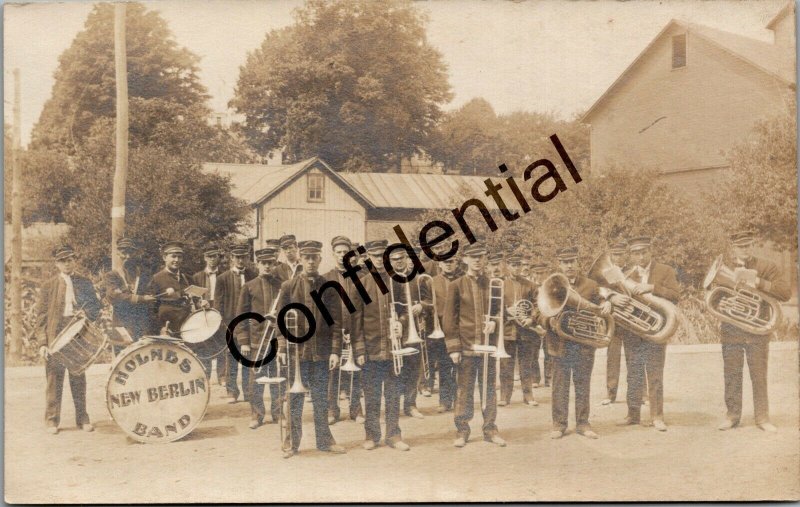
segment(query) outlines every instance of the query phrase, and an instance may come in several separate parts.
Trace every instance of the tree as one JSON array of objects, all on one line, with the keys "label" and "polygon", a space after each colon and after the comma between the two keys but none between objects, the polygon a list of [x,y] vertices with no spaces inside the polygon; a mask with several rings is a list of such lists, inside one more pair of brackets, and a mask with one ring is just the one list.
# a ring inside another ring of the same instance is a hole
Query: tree
[{"label": "tree", "polygon": [[365,0],[309,0],[298,12],[294,26],[269,32],[259,49],[250,53],[240,73],[231,107],[245,116],[242,130],[253,148],[262,155],[275,148],[284,148],[289,161],[295,161],[318,155],[335,168],[382,170],[399,167],[400,159],[428,148],[430,134],[441,115],[440,106],[451,98],[445,67],[440,53],[427,43],[425,31],[426,18],[407,0],[376,2]]},{"label": "tree", "polygon": [[[113,50],[113,4],[96,4],[88,17],[83,30],[77,35],[72,44],[60,57],[51,98],[46,103],[38,122],[32,132],[32,148],[46,148],[63,150],[72,155],[85,139],[98,119],[115,117],[115,81]],[[173,39],[166,23],[156,11],[148,11],[141,3],[130,3],[126,10],[129,93],[131,99],[157,99],[190,108],[199,108],[205,122],[209,112],[205,105],[207,94],[197,75],[199,58],[186,49],[179,47]],[[131,123],[137,121],[136,112],[132,108]],[[132,143],[137,138],[132,134]]]},{"label": "tree", "polygon": [[787,100],[788,106],[786,112],[756,123],[750,137],[734,146],[728,154],[730,170],[719,191],[712,196],[718,216],[726,217],[726,226],[730,230],[742,227],[751,227],[757,230],[763,238],[771,241],[778,250],[796,252],[797,246],[797,184],[796,105],[795,97],[791,95]]}]

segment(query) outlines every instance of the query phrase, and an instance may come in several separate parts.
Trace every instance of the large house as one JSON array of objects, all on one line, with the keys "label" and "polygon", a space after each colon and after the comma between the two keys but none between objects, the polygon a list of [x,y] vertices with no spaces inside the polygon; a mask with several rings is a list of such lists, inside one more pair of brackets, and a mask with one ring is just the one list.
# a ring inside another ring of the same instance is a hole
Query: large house
[{"label": "large house", "polygon": [[756,120],[779,114],[795,114],[787,108],[787,97],[795,91],[795,29],[794,2],[788,2],[766,26],[774,35],[772,43],[762,41],[700,25],[673,20],[668,23],[584,115],[583,121],[591,127],[591,167],[594,172],[615,166],[658,169],[666,181],[677,184],[688,191],[710,188],[716,176],[727,167],[725,152],[750,134]]},{"label": "large house", "polygon": [[[480,198],[490,210],[498,211],[496,204],[485,196],[485,176],[477,176],[359,172],[351,173],[334,171],[320,158],[312,158],[292,165],[274,165],[207,163],[202,166],[204,171],[230,177],[233,195],[246,201],[252,208],[252,229],[245,233],[253,240],[253,247],[257,249],[263,246],[266,239],[277,238],[286,233],[295,234],[298,239],[314,239],[327,243],[336,235],[344,235],[359,243],[374,239],[389,239],[391,243],[397,241],[392,227],[400,224],[408,235],[413,234],[426,213],[452,209],[472,197]],[[332,253],[327,246],[323,250],[322,268],[333,266]],[[477,218],[477,224],[481,219],[478,211],[470,210]],[[511,202],[507,200],[509,209],[518,210]]]}]

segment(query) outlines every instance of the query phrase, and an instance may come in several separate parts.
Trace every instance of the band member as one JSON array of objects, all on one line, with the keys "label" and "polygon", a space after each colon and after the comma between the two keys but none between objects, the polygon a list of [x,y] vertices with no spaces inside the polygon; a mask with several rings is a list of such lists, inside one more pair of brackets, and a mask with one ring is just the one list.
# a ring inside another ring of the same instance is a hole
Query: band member
[{"label": "band member", "polygon": [[[394,360],[392,353],[392,332],[402,341],[402,321],[393,321],[390,303],[392,295],[383,292],[373,273],[361,279],[365,291],[370,301],[367,305],[361,297],[352,299],[357,311],[353,315],[353,328],[354,352],[358,366],[362,367],[362,381],[365,399],[365,428],[366,438],[363,444],[365,450],[374,450],[381,440],[380,411],[382,397],[385,404],[385,444],[397,450],[407,451],[411,448],[403,441],[399,424],[401,377],[396,374]],[[386,240],[368,241],[365,245],[372,263],[383,284],[387,283],[383,264],[382,255],[389,244]],[[402,368],[405,367],[405,355]]]},{"label": "band member", "polygon": [[[332,239],[331,244],[336,266],[324,275],[325,279],[338,281],[353,300],[358,296],[351,282],[343,276],[345,269],[343,261],[345,254],[353,249],[353,245],[346,236],[337,236]],[[339,364],[330,372],[328,391],[328,424],[334,424],[340,418],[339,393],[344,386],[340,385],[342,375],[339,370]],[[361,372],[348,372],[347,379],[352,374],[352,390],[350,394],[349,413],[350,419],[360,423],[364,423],[363,411],[361,405]],[[344,306],[344,302],[340,302],[340,313],[343,319],[335,324],[342,329],[342,338],[352,340],[352,326],[350,314]],[[355,361],[355,355],[351,358]],[[348,381],[346,388],[350,386]]]},{"label": "band member", "polygon": [[[326,324],[310,293],[319,289],[326,280],[318,273],[322,244],[317,241],[300,241],[298,246],[302,269],[295,277],[282,283],[280,301],[278,307],[282,308],[292,302],[302,303],[312,312],[316,325],[316,330],[308,340],[300,344],[291,344],[291,355],[299,353],[300,369],[301,377],[310,388],[312,398],[316,445],[319,450],[335,453],[344,453],[346,449],[336,444],[327,422],[328,404],[327,392],[328,386],[329,370],[338,365],[341,346],[341,329]],[[289,458],[298,452],[302,433],[302,415],[305,398],[304,394],[290,393],[289,398],[289,411],[291,422],[291,431],[287,432],[283,447],[284,458]],[[335,321],[341,319],[339,293],[327,289],[323,294],[323,302]],[[282,335],[279,340],[279,348],[278,357],[282,364],[287,364],[287,340]],[[297,318],[298,328],[296,337],[307,335],[308,319],[301,314]],[[291,371],[296,363],[294,358],[290,367]]]},{"label": "band member", "polygon": [[[428,351],[431,371],[428,388],[432,390],[435,374],[438,373],[439,379],[439,401],[437,412],[442,413],[453,409],[456,393],[455,368],[453,363],[448,354],[444,339],[428,339]],[[447,298],[447,290],[449,285],[458,278],[457,269],[459,262],[454,256],[449,259],[438,263],[438,274],[432,278],[432,289],[435,293],[437,316],[441,326],[444,321],[444,314]],[[434,329],[432,323],[430,329]]]},{"label": "band member", "polygon": [[[623,346],[622,334],[624,331],[620,329],[615,332],[608,347],[607,352],[606,382],[607,386],[607,397],[600,403],[603,405],[610,405],[616,401],[619,380],[622,348]],[[609,246],[609,256],[611,263],[622,271],[626,271],[628,245],[626,240],[620,239],[611,242]],[[626,362],[629,355],[626,352]]]},{"label": "band member", "polygon": [[[215,302],[215,292],[217,280],[220,273],[219,266],[222,253],[218,246],[212,243],[206,246],[203,251],[203,255],[205,263],[204,269],[192,275],[192,284],[208,289],[207,299],[211,307],[216,307]],[[217,380],[220,385],[224,385],[227,378],[227,362],[230,357],[226,350],[223,354],[219,354],[216,358],[200,359],[210,378],[212,369],[212,362],[216,360],[217,368]],[[225,326],[221,326],[219,333],[225,333]]]},{"label": "band member", "polygon": [[118,238],[117,243],[117,253],[121,261],[121,268],[117,270],[111,270],[104,275],[104,290],[106,298],[113,308],[113,315],[112,326],[125,328],[133,341],[137,341],[150,331],[150,324],[152,305],[155,301],[154,297],[145,293],[150,280],[146,271],[141,265],[137,256],[139,249],[133,240],[128,238]]},{"label": "band member", "polygon": [[284,280],[288,280],[294,277],[301,271],[303,267],[298,255],[298,245],[295,236],[291,234],[287,234],[282,236],[279,240],[280,244],[280,248],[286,260],[285,262],[280,262],[278,269],[280,275]]},{"label": "band member", "polygon": [[[245,284],[258,275],[246,265],[250,255],[249,243],[240,243],[231,247],[231,268],[217,277],[214,297],[216,306],[222,315],[224,329],[238,314],[236,310],[240,293]],[[238,385],[239,370],[241,369],[242,385],[241,391],[244,395],[244,401],[248,401],[247,396],[247,387],[249,380],[249,369],[244,367],[232,357],[227,357],[228,370],[228,375],[225,383],[229,403],[236,403],[240,393]],[[230,355],[229,351],[224,354]]]},{"label": "band member", "polygon": [[[45,361],[46,387],[46,401],[45,424],[49,433],[57,435],[60,420],[61,402],[66,367],[49,355],[49,351],[61,331],[75,320],[83,316],[92,321],[96,320],[100,314],[101,306],[90,280],[75,273],[75,253],[71,246],[64,245],[54,249],[53,255],[59,274],[47,281],[42,288],[36,311],[38,336],[42,343],[39,348],[39,353]],[[86,373],[76,374],[69,370],[69,383],[75,410],[76,425],[88,432],[94,431],[86,409]]]},{"label": "band member", "polygon": [[[595,439],[599,437],[593,430],[589,422],[590,402],[590,384],[595,355],[595,348],[562,338],[550,328],[546,335],[546,344],[553,361],[552,398],[552,409],[553,429],[549,437],[556,439],[561,438],[566,431],[568,425],[570,386],[574,381],[575,389],[576,433]],[[611,315],[612,307],[610,302],[601,300],[597,285],[594,281],[579,274],[578,247],[561,247],[557,252],[558,270],[567,277],[572,288],[583,298],[593,303],[601,305],[601,316]]]},{"label": "band member", "polygon": [[[266,316],[271,313],[282,283],[281,279],[274,269],[277,264],[278,249],[268,247],[255,252],[257,266],[259,276],[245,283],[240,293],[237,308],[237,316],[250,311]],[[261,359],[267,352],[262,350],[261,357],[255,358],[268,323],[275,329],[275,320],[273,318],[257,325],[252,319],[243,321],[236,327],[236,337],[242,354],[249,359]],[[248,376],[247,393],[245,397],[249,399],[251,410],[250,429],[256,429],[264,423],[266,413],[264,403],[264,386],[256,381],[256,372],[250,372]],[[280,414],[280,385],[270,383],[271,415],[273,424],[278,421]],[[262,367],[265,375],[277,378],[277,361],[271,361]],[[262,345],[267,348],[267,342]]]},{"label": "band member", "polygon": [[[653,343],[632,331],[620,330],[624,345],[628,368],[627,379],[627,393],[628,415],[618,425],[639,424],[642,399],[646,375],[649,394],[651,416],[654,427],[659,431],[667,431],[663,415],[663,372],[666,356],[666,344],[661,345]],[[628,277],[638,284],[631,295],[650,294],[667,299],[674,303],[678,301],[680,290],[675,270],[670,266],[656,262],[652,258],[650,237],[643,236],[629,239],[629,254],[633,269]],[[619,295],[611,300],[618,305],[617,297],[624,305],[629,296]]]},{"label": "band member", "polygon": [[156,299],[156,315],[153,332],[157,334],[178,336],[182,324],[192,311],[189,302],[185,296],[184,292],[191,284],[189,278],[181,271],[184,255],[183,243],[177,242],[167,242],[162,248],[162,258],[164,262],[164,268],[154,275],[147,289],[147,293]]},{"label": "band member", "polygon": [[[536,388],[543,384],[546,388],[550,386],[552,378],[552,359],[547,348],[544,338],[546,332],[544,328],[537,323],[534,328],[534,334],[530,335],[533,345],[533,387]],[[546,278],[550,272],[549,266],[541,260],[531,263],[531,279],[532,285],[536,290]],[[539,353],[541,348],[544,352],[543,357],[543,369],[539,368]]]},{"label": "band member", "polygon": [[[421,301],[427,300],[428,296],[421,290],[420,281],[416,278],[408,283],[388,282],[394,293],[395,311],[403,323],[403,329],[407,332],[412,324],[408,317],[409,307],[413,324],[420,338],[424,340],[424,328],[422,316],[423,308]],[[420,353],[406,357],[400,377],[400,395],[402,400],[404,415],[423,420],[424,416],[418,409],[416,403],[421,366],[421,344]],[[393,270],[401,276],[406,276],[411,273],[413,266],[407,252],[401,248],[391,252],[390,259]],[[411,301],[407,297],[410,293]]]},{"label": "band member", "polygon": [[483,365],[486,360],[488,372],[488,385],[486,391],[485,409],[482,410],[484,439],[500,446],[505,446],[506,442],[500,437],[495,423],[497,411],[496,394],[494,383],[496,376],[496,360],[488,354],[481,354],[474,351],[472,346],[485,343],[485,334],[489,336],[489,345],[496,345],[497,333],[495,321],[485,317],[490,314],[490,303],[489,282],[485,272],[487,260],[487,250],[483,242],[477,241],[463,248],[463,261],[467,267],[466,274],[449,284],[444,316],[444,329],[447,350],[457,370],[457,391],[454,422],[457,430],[457,437],[454,442],[455,447],[464,447],[469,439],[470,431],[469,423],[473,417],[473,403],[476,378],[483,397]]},{"label": "band member", "polygon": [[[512,357],[500,360],[501,399],[497,403],[501,406],[510,404],[513,388],[515,359],[518,361],[520,381],[523,393],[523,403],[536,407],[538,403],[534,398],[532,390],[533,382],[533,371],[534,345],[538,348],[540,344],[540,338],[533,329],[533,315],[534,289],[529,280],[521,275],[522,259],[522,254],[511,254],[506,261],[509,276],[505,277],[504,296],[506,306],[510,311],[505,317],[506,327],[504,337],[506,352]],[[521,322],[514,319],[511,311],[515,311],[514,305],[519,301],[528,301],[531,305],[530,315],[523,318]]]},{"label": "band member", "polygon": [[[755,335],[726,322],[722,322],[720,327],[724,370],[724,385],[727,416],[719,426],[719,430],[728,430],[740,424],[742,408],[742,390],[744,357],[746,357],[752,386],[755,422],[760,429],[770,432],[778,431],[769,419],[767,372],[770,335]],[[729,237],[734,258],[734,271],[737,283],[746,285],[784,302],[790,298],[790,289],[787,281],[777,264],[769,260],[757,257],[753,253],[756,236],[754,231],[747,230],[734,233]]]}]

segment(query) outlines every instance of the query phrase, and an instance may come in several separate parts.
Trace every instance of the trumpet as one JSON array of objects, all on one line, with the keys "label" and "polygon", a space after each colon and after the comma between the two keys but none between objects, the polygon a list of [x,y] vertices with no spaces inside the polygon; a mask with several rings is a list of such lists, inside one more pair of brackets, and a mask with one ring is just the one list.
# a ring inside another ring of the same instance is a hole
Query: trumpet
[{"label": "trumpet", "polygon": [[705,301],[708,309],[718,319],[749,333],[762,336],[771,334],[780,322],[782,316],[779,302],[763,292],[751,287],[743,287],[741,283],[737,282],[735,272],[723,263],[722,255],[719,255],[712,264],[704,280],[703,286],[706,291]]},{"label": "trumpet", "polygon": [[[402,340],[402,324],[399,319],[395,306],[396,302],[394,296],[393,283],[390,279],[390,332],[391,352],[393,360],[394,375],[399,376],[402,370],[404,357],[419,353],[419,350],[413,347],[403,347]],[[413,320],[413,319],[409,319],[409,341],[412,337]],[[413,330],[415,336],[417,331]]]},{"label": "trumpet", "polygon": [[604,317],[600,315],[600,307],[588,301],[582,297],[572,288],[567,277],[559,272],[550,276],[542,283],[537,298],[537,305],[541,314],[546,317],[550,317],[550,323],[555,333],[562,338],[584,345],[599,348],[608,346],[614,333],[614,321],[612,317]]},{"label": "trumpet", "polygon": [[433,284],[433,279],[430,275],[422,273],[418,277],[421,283],[422,278],[426,278],[430,280],[431,299],[431,303],[421,302],[422,304],[431,306],[433,313],[433,331],[426,336],[430,339],[434,339],[439,340],[445,337],[444,333],[441,327],[440,320],[438,316],[436,294]]},{"label": "trumpet", "polygon": [[[677,308],[670,301],[652,294],[642,294],[635,296],[630,296],[635,284],[623,273],[619,267],[612,265],[609,254],[603,254],[594,261],[589,271],[588,277],[601,284],[616,286],[629,297],[628,303],[622,306],[614,304],[612,313],[614,320],[624,327],[639,334],[645,339],[656,344],[665,344],[677,329]],[[608,298],[621,293],[611,288],[603,287],[601,293]]]},{"label": "trumpet", "polygon": [[[270,311],[267,315],[267,319],[254,359],[257,361],[262,359],[262,351],[265,357],[268,351],[267,346],[275,336],[277,328],[275,318],[275,314],[280,298],[282,289],[279,289]],[[264,365],[262,365],[254,370],[256,374],[260,373]]]}]

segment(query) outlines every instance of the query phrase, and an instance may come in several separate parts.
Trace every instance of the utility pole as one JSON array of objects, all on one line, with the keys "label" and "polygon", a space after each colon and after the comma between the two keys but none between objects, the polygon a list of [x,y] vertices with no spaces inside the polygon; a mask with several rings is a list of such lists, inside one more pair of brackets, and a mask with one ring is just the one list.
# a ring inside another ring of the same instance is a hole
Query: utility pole
[{"label": "utility pole", "polygon": [[11,332],[10,355],[15,358],[19,358],[22,348],[22,231],[22,212],[21,179],[19,160],[18,154],[20,150],[21,113],[20,108],[21,97],[19,69],[13,69],[14,85],[13,119],[12,132],[11,162],[12,170],[12,190],[11,194],[12,206],[12,246],[11,279]]},{"label": "utility pole", "polygon": [[114,26],[115,76],[116,82],[116,159],[113,186],[111,215],[112,225],[111,251],[112,255],[112,269],[121,269],[116,246],[117,239],[123,236],[125,231],[125,218],[126,188],[128,157],[128,91],[126,45],[126,5],[123,1],[114,4],[115,9]]}]

